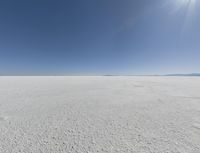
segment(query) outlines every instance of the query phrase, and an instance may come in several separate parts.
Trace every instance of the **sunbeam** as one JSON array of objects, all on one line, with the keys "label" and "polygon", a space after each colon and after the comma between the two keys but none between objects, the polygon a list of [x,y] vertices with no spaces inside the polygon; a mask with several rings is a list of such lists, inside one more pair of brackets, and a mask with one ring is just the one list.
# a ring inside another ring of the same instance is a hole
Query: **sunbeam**
[{"label": "sunbeam", "polygon": [[184,21],[182,29],[182,33],[183,35],[184,31],[186,31],[186,30],[192,23],[195,17],[194,14],[195,12],[196,0],[178,0],[180,1],[184,1],[182,2],[185,8],[184,7],[185,15]]},{"label": "sunbeam", "polygon": [[196,2],[196,0],[176,0],[175,3],[177,4],[175,4],[178,10],[179,9],[185,9],[188,13],[192,13],[190,12],[194,11]]}]

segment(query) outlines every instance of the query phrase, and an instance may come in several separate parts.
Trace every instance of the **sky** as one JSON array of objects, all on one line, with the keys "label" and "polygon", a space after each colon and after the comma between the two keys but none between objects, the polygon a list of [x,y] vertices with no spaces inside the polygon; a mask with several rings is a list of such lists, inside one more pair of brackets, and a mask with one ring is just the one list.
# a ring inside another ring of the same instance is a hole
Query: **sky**
[{"label": "sky", "polygon": [[195,73],[200,72],[200,0],[0,0],[0,75],[100,75],[111,74],[124,75],[187,73]]}]

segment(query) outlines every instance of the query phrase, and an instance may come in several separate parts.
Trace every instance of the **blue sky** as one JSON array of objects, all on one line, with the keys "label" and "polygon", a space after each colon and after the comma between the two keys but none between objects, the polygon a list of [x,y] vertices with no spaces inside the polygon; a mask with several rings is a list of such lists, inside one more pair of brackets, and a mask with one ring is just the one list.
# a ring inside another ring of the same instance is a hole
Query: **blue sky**
[{"label": "blue sky", "polygon": [[119,74],[156,74],[200,72],[200,2],[197,0],[117,0],[16,0],[0,0],[0,74],[23,75],[77,75]]}]

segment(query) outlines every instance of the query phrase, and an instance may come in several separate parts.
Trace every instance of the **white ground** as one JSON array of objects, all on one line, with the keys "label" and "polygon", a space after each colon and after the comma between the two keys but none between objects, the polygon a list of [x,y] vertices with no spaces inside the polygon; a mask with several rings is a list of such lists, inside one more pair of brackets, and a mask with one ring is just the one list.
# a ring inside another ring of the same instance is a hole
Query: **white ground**
[{"label": "white ground", "polygon": [[0,153],[17,153],[21,152],[26,153],[92,153],[200,153],[200,77],[101,77],[0,77]]}]

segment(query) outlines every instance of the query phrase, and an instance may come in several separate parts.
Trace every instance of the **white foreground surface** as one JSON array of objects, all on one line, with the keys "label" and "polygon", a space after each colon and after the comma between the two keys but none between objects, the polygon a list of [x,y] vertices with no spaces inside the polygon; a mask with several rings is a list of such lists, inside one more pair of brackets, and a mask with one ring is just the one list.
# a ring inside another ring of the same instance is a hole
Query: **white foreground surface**
[{"label": "white foreground surface", "polygon": [[200,153],[200,78],[196,77],[0,77],[0,153],[17,153],[21,152],[26,153],[86,153]]}]

